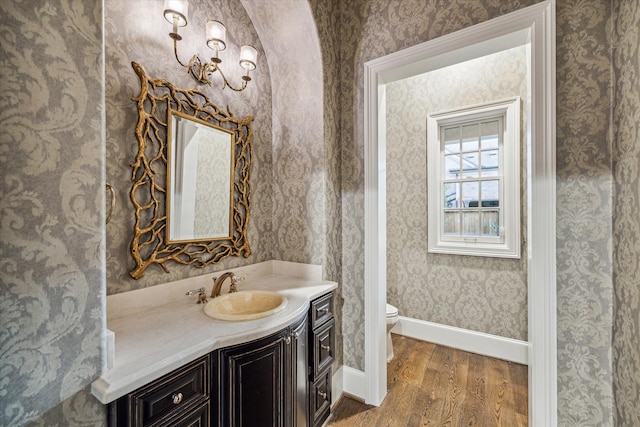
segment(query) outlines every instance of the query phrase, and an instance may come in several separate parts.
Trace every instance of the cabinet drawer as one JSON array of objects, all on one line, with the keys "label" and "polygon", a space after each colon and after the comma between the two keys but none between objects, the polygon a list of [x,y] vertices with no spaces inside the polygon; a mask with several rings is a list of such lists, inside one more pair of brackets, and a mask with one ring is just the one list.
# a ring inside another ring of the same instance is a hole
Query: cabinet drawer
[{"label": "cabinet drawer", "polygon": [[314,329],[328,320],[333,317],[332,308],[333,292],[328,294],[311,302],[311,328]]},{"label": "cabinet drawer", "polygon": [[312,422],[313,426],[319,426],[326,420],[330,413],[331,399],[331,368],[329,370],[314,382],[311,388],[311,413],[313,417]]},{"label": "cabinet drawer", "polygon": [[318,378],[321,372],[331,365],[334,360],[334,329],[335,321],[332,317],[330,321],[313,331],[312,335],[313,343],[313,378]]},{"label": "cabinet drawer", "polygon": [[157,427],[210,427],[210,406],[208,401],[203,404],[187,412],[187,413],[176,418],[172,418],[157,424]]},{"label": "cabinet drawer", "polygon": [[[209,357],[208,355],[189,364],[130,394],[132,411],[136,426],[164,425],[164,420],[173,419],[189,409],[206,401],[209,395]],[[199,425],[198,423],[192,424],[185,425]]]}]

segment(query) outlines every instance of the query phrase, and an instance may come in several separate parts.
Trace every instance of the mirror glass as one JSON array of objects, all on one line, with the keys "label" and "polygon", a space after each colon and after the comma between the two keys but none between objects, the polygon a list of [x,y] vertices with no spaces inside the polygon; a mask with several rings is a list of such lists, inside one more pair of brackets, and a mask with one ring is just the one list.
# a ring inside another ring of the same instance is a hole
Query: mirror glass
[{"label": "mirror glass", "polygon": [[168,139],[168,192],[167,242],[229,239],[231,235],[231,216],[233,189],[234,139],[233,132],[170,109],[169,114]]}]

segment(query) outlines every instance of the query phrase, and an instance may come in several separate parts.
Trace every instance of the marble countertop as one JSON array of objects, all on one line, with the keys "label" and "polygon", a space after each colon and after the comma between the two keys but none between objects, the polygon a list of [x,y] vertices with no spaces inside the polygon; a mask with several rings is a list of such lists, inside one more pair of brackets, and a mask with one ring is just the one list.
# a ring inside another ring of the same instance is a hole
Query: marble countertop
[{"label": "marble countertop", "polygon": [[[233,322],[212,319],[205,314],[203,304],[196,304],[196,297],[184,297],[165,304],[144,306],[141,310],[128,313],[108,320],[107,328],[115,333],[115,365],[92,383],[92,394],[106,404],[216,349],[230,346],[264,337],[276,332],[289,325],[308,311],[310,301],[333,290],[338,286],[335,282],[296,277],[279,274],[267,274],[239,284],[239,290],[267,290],[279,292],[289,298],[285,310],[269,317],[249,321]],[[223,286],[223,292],[227,292],[228,282]]]}]

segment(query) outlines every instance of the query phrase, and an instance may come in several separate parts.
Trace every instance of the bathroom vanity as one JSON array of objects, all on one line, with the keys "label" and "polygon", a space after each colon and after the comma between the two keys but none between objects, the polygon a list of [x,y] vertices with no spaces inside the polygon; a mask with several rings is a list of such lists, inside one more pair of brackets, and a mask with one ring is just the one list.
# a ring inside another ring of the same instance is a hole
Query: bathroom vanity
[{"label": "bathroom vanity", "polygon": [[[109,426],[319,426],[330,416],[332,364],[334,360],[334,340],[333,291],[337,283],[276,274],[260,274],[243,282],[241,286],[252,289],[269,289],[287,296],[287,305],[281,312],[261,319],[237,322],[216,320],[207,316],[195,297],[184,297],[182,290],[194,285],[194,279],[187,280],[170,291],[161,284],[157,292],[163,301],[167,296],[166,291],[181,294],[181,299],[158,305],[147,298],[141,299],[143,307],[135,308],[137,297],[117,296],[108,327],[115,332],[115,366],[92,384],[92,392],[102,402],[109,405]],[[148,289],[133,292],[152,292]]]},{"label": "bathroom vanity", "polygon": [[[330,414],[331,392],[331,368],[334,358],[334,320],[331,294],[338,284],[322,280],[322,266],[269,261],[218,273],[214,287],[213,273],[107,297],[107,337],[115,337],[115,350],[106,352],[109,369],[92,384],[92,393],[103,403],[109,405],[109,425],[116,426],[320,426]],[[131,64],[141,83],[140,95],[134,99],[138,112],[136,135],[139,147],[133,165],[130,198],[136,210],[133,240],[130,247],[135,266],[129,273],[133,279],[141,279],[148,268],[160,267],[168,272],[167,263],[199,267],[211,266],[230,256],[249,256],[251,252],[247,234],[250,209],[252,154],[252,116],[237,118],[226,109],[216,107],[201,91],[179,88],[166,80],[149,77],[140,63]],[[232,294],[223,282],[230,277]],[[167,197],[154,197],[159,190]],[[198,197],[198,188],[207,188]],[[240,277],[245,279],[235,290]]]}]

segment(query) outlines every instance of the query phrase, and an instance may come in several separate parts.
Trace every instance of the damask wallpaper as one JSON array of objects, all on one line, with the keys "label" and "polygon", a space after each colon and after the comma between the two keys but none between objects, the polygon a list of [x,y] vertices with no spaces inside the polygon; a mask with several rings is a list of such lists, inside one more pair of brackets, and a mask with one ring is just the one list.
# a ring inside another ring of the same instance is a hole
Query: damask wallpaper
[{"label": "damask wallpaper", "polygon": [[[172,26],[163,18],[163,2],[143,0],[110,0],[105,2],[106,126],[106,162],[107,180],[116,190],[116,207],[107,229],[107,293],[113,294],[234,267],[273,259],[272,206],[272,137],[271,80],[268,63],[260,40],[246,12],[238,0],[217,1],[214,9],[207,0],[190,0],[188,26],[178,29],[183,38],[178,45],[178,54],[184,64],[196,53],[202,58],[209,58],[213,53],[205,44],[204,28],[208,19],[218,19],[227,27],[227,48],[220,53],[222,69],[233,85],[239,85],[243,71],[238,64],[240,45],[248,44],[258,48],[258,63],[246,90],[238,93],[227,88],[222,90],[219,76],[214,77],[212,86],[197,83],[174,59],[172,40],[168,36]],[[201,269],[173,264],[166,264],[171,273],[167,274],[158,266],[153,266],[146,271],[143,278],[134,281],[128,274],[135,264],[129,250],[134,224],[134,209],[129,198],[131,186],[131,164],[137,151],[137,142],[134,130],[137,119],[136,104],[131,100],[140,92],[140,83],[131,66],[132,61],[140,63],[151,77],[165,79],[182,88],[202,90],[212,102],[223,108],[228,107],[237,118],[253,114],[253,167],[251,172],[252,194],[248,238],[252,252],[249,257],[229,257],[218,264]]]},{"label": "damask wallpaper", "polygon": [[640,426],[640,339],[640,249],[637,243],[640,239],[640,54],[640,2],[633,0],[623,0],[613,3],[613,50],[614,108],[613,112],[614,194],[613,234],[614,238],[613,269],[615,282],[615,309],[613,339],[614,393],[616,405],[616,424],[622,426]]},{"label": "damask wallpaper", "polygon": [[342,235],[341,214],[341,172],[342,164],[340,155],[339,122],[338,108],[339,96],[339,87],[338,82],[340,62],[339,55],[339,32],[335,31],[339,21],[339,0],[310,0],[310,4],[316,24],[321,50],[323,70],[323,120],[325,165],[324,178],[324,251],[323,274],[326,279],[338,282],[338,288],[335,293],[334,304],[334,313],[336,317],[336,341],[337,355],[335,365],[340,366],[343,362],[343,337],[341,328],[343,304],[341,274],[342,269],[341,258],[342,254],[341,239]]},{"label": "damask wallpaper", "polygon": [[220,162],[219,158],[220,152],[227,158],[231,158],[229,148],[231,144],[227,141],[223,141],[220,147],[213,144],[199,143],[197,158],[205,161],[198,161],[195,174],[197,178],[196,184],[194,210],[195,215],[193,227],[195,236],[228,236],[230,227],[230,189],[232,184],[230,183],[231,163]]},{"label": "damask wallpaper", "polygon": [[0,86],[0,274],[2,294],[0,305],[0,425],[14,427],[30,424],[40,426],[99,425],[106,420],[106,409],[88,393],[88,386],[100,374],[105,357],[100,344],[105,323],[104,226],[104,158],[102,22],[102,1],[51,0],[46,2],[2,1],[0,5],[3,18],[0,28],[1,57]]},{"label": "damask wallpaper", "polygon": [[610,4],[607,0],[557,2],[556,68],[557,100],[556,156],[557,168],[557,237],[558,393],[559,425],[578,426],[613,425],[613,412],[611,344],[613,304],[612,259],[612,178],[610,140],[611,85],[610,54]]},{"label": "damask wallpaper", "polygon": [[[427,166],[427,115],[518,96],[521,98],[521,141],[526,141],[527,75],[526,49],[522,46],[391,83],[386,85],[387,164],[387,301],[398,308],[400,315],[408,317],[527,341],[527,293],[526,248],[523,244],[521,259],[491,258],[427,253],[428,218]],[[522,167],[520,199],[513,202],[520,204],[522,236],[526,234],[526,145],[522,143],[519,148]]]}]

